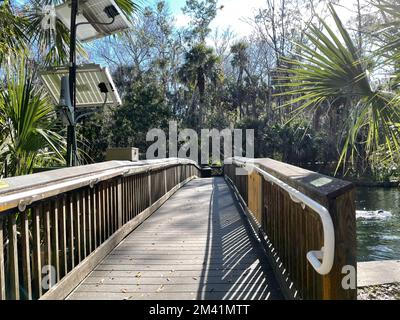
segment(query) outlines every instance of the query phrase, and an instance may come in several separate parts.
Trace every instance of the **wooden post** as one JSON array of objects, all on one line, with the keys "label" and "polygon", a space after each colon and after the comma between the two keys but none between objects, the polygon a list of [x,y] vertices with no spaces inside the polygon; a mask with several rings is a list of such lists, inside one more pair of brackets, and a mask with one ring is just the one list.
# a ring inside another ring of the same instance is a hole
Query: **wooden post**
[{"label": "wooden post", "polygon": [[357,299],[357,289],[346,289],[342,287],[342,281],[346,274],[342,273],[345,266],[352,266],[355,273],[354,283],[357,287],[357,280],[356,241],[356,229],[355,200],[355,190],[353,189],[347,193],[327,199],[327,206],[333,221],[335,232],[335,255],[334,264],[332,270],[328,275],[323,277],[323,299],[328,300]]},{"label": "wooden post", "polygon": [[262,224],[262,210],[263,206],[262,187],[262,177],[255,172],[248,175],[248,208],[252,213],[259,224]]}]

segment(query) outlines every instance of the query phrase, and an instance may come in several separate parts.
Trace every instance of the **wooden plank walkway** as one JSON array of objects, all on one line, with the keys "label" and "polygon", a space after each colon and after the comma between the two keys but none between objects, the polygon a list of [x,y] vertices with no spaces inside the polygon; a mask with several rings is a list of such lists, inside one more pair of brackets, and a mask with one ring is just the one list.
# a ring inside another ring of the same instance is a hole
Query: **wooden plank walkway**
[{"label": "wooden plank walkway", "polygon": [[204,299],[214,300],[227,299],[283,299],[271,270],[262,252],[262,248],[251,233],[251,229],[240,210],[223,178],[194,179],[175,194],[159,209],[115,248],[75,290],[68,298],[73,300],[86,299],[120,299],[131,300],[144,299],[149,300],[174,299],[181,300]]}]

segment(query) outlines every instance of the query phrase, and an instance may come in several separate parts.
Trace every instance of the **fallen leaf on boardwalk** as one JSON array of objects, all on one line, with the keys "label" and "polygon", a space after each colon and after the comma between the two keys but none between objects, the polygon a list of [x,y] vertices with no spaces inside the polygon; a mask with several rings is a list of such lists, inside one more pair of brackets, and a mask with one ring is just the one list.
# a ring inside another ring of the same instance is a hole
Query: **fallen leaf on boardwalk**
[{"label": "fallen leaf on boardwalk", "polygon": [[156,291],[157,292],[161,292],[163,290],[164,286],[165,285],[161,285]]},{"label": "fallen leaf on boardwalk", "polygon": [[125,289],[121,289],[122,294],[123,293],[126,293],[128,291]]},{"label": "fallen leaf on boardwalk", "polygon": [[165,280],[169,282],[171,280],[169,278],[165,278],[167,279]]},{"label": "fallen leaf on boardwalk", "polygon": [[197,280],[198,278],[197,277],[193,277],[193,280]]},{"label": "fallen leaf on boardwalk", "polygon": [[135,276],[136,278],[140,278],[141,276],[141,272],[138,272]]}]

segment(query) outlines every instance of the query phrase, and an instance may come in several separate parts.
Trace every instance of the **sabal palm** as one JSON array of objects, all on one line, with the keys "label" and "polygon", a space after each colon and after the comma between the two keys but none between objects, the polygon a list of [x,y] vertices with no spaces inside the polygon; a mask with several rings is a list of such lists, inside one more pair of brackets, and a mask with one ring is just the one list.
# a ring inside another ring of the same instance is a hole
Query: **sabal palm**
[{"label": "sabal palm", "polygon": [[211,84],[216,85],[221,77],[221,71],[219,67],[220,60],[214,53],[212,48],[207,47],[203,42],[192,47],[192,49],[186,54],[184,63],[179,70],[179,74],[182,81],[190,88],[198,92],[199,96],[199,114],[198,125],[201,127],[203,119],[202,118],[205,100],[207,84]]},{"label": "sabal palm", "polygon": [[7,80],[5,85],[0,92],[0,135],[1,139],[0,154],[0,161],[3,166],[7,166],[9,175],[21,175],[31,173],[35,166],[39,166],[55,164],[59,165],[65,163],[62,154],[65,149],[65,144],[64,139],[53,130],[55,117],[54,108],[43,92],[34,82],[34,76],[28,67],[23,60],[18,63],[19,67],[14,72],[7,75]]},{"label": "sabal palm", "polygon": [[337,34],[320,18],[320,22],[324,30],[322,31],[312,24],[306,35],[313,47],[300,44],[300,55],[294,59],[288,60],[289,69],[283,86],[286,91],[282,94],[292,96],[290,106],[296,106],[296,111],[301,112],[308,108],[325,107],[327,103],[340,99],[345,101],[346,107],[350,109],[350,115],[347,126],[347,131],[339,161],[339,165],[343,164],[348,160],[354,161],[361,144],[367,157],[371,159],[384,146],[388,156],[392,157],[399,152],[399,134],[398,127],[400,110],[395,93],[373,88],[370,82],[366,59],[361,58],[349,34],[344,27],[333,6],[330,4],[329,8],[338,30]]},{"label": "sabal palm", "polygon": [[8,57],[17,55],[24,51],[25,45],[27,39],[24,33],[24,29],[27,25],[27,21],[22,17],[15,15],[9,1],[5,0],[0,3],[0,66],[3,64],[4,60]]}]

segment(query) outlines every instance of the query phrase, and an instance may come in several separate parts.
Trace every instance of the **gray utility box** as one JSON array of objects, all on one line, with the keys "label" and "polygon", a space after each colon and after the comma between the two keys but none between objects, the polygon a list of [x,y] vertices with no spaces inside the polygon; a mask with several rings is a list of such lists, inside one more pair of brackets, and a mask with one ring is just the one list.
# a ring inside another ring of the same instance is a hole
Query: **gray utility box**
[{"label": "gray utility box", "polygon": [[107,149],[106,154],[106,160],[109,161],[115,160],[124,161],[131,161],[136,162],[134,161],[139,161],[139,152],[138,148],[133,148],[129,147],[131,148],[113,148]]}]

